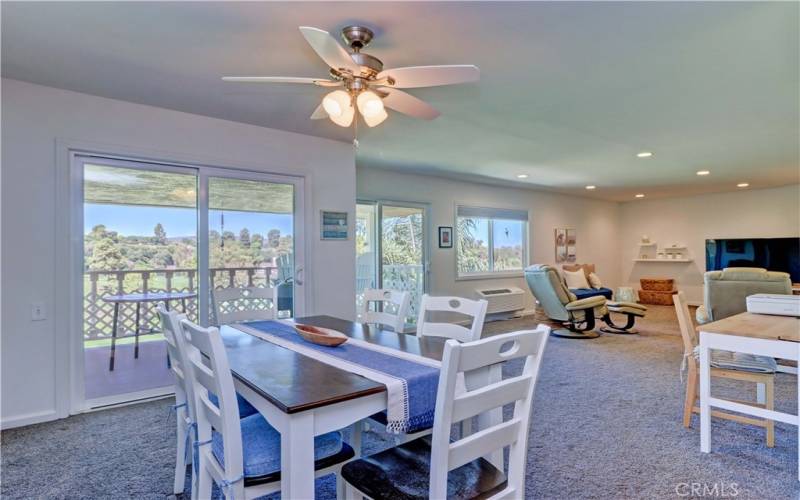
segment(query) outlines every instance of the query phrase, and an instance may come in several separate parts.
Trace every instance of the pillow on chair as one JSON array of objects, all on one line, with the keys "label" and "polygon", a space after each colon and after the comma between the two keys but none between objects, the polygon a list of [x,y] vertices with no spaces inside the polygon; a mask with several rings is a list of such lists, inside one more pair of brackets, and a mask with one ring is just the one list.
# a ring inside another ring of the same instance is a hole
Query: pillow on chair
[{"label": "pillow on chair", "polygon": [[583,270],[571,271],[563,270],[564,277],[566,282],[567,288],[572,289],[586,288],[590,288],[589,284],[587,281],[586,276]]},{"label": "pillow on chair", "polygon": [[602,288],[603,286],[601,281],[599,277],[593,272],[588,275],[588,281],[591,286],[591,288],[598,289]]}]

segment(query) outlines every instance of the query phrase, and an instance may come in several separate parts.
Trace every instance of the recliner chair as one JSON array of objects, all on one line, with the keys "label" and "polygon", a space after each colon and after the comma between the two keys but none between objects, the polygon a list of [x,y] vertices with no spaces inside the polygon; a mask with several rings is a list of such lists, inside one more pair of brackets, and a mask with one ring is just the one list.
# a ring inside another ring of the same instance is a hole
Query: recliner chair
[{"label": "recliner chair", "polygon": [[709,271],[704,274],[704,305],[699,307],[696,312],[696,320],[701,324],[719,320],[746,311],[746,296],[762,293],[775,294],[792,294],[790,274],[782,272],[772,272],[762,268],[736,267],[726,268],[721,271]]},{"label": "recliner chair", "polygon": [[[552,335],[568,338],[595,338],[600,335],[594,331],[597,318],[601,318],[606,324],[600,331],[612,333],[637,333],[633,328],[636,318],[645,316],[646,307],[635,303],[625,302],[609,302],[603,296],[598,296],[577,300],[575,295],[566,288],[558,272],[554,267],[542,263],[525,268],[525,278],[533,294],[543,308],[548,317],[563,324],[566,328],[551,330]],[[627,315],[627,323],[623,326],[616,326],[610,316],[610,311]]]}]

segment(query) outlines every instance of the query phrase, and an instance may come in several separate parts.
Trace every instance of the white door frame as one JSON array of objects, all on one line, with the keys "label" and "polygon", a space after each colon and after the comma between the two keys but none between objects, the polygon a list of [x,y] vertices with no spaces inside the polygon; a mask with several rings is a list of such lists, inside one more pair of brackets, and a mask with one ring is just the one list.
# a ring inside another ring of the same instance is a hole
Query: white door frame
[{"label": "white door frame", "polygon": [[[58,418],[107,406],[123,404],[168,395],[173,392],[172,386],[87,401],[85,397],[83,338],[83,165],[86,158],[96,157],[104,165],[179,173],[194,172],[198,180],[197,206],[198,216],[197,241],[198,263],[198,303],[201,322],[207,322],[209,302],[208,295],[200,287],[208,287],[208,177],[220,177],[294,184],[294,221],[295,273],[305,271],[306,240],[305,231],[309,230],[306,210],[307,186],[304,176],[268,173],[246,168],[207,166],[200,162],[189,161],[155,160],[149,155],[107,153],[108,146],[57,142],[57,159],[59,187],[57,194],[58,219],[56,239],[67,258],[66,266],[57,266],[56,287],[68,300],[56,302],[56,317],[68,318],[68,335],[56,335],[56,412]],[[312,287],[303,286],[295,280],[293,303],[294,314],[299,316],[305,313],[308,292]],[[68,352],[69,356],[60,356],[59,352]],[[302,220],[302,231],[297,230]]]}]

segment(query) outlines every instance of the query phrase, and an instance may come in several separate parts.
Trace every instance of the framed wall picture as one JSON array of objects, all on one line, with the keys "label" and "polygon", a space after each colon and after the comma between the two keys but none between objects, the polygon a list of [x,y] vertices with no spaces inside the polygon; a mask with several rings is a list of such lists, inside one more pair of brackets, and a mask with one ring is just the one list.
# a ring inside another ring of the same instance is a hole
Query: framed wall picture
[{"label": "framed wall picture", "polygon": [[572,231],[565,228],[556,228],[554,231],[555,253],[555,262],[559,263],[568,262],[568,231]]},{"label": "framed wall picture", "polygon": [[323,211],[321,213],[321,240],[348,240],[348,212],[330,211]]},{"label": "framed wall picture", "polygon": [[575,229],[566,229],[567,255],[567,261],[572,263],[576,262],[576,233]]},{"label": "framed wall picture", "polygon": [[453,228],[448,226],[439,226],[439,248],[453,248]]}]

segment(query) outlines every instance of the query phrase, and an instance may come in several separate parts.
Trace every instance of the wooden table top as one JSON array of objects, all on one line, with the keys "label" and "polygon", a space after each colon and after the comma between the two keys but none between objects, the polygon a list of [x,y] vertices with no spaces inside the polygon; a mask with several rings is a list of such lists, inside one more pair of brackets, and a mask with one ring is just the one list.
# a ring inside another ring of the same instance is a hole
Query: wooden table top
[{"label": "wooden table top", "polygon": [[[365,377],[326,364],[314,359],[248,334],[232,326],[222,326],[220,330],[234,377],[265,398],[285,413],[295,413],[386,391],[386,387]],[[441,361],[445,339],[429,337],[419,338],[413,335],[401,334],[327,316],[295,318],[294,322],[335,329],[350,337]]]},{"label": "wooden table top", "polygon": [[771,340],[782,340],[796,342],[800,342],[800,318],[788,316],[769,315],[745,312],[726,318],[699,326],[695,329],[700,332],[716,333]]}]

